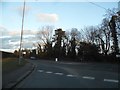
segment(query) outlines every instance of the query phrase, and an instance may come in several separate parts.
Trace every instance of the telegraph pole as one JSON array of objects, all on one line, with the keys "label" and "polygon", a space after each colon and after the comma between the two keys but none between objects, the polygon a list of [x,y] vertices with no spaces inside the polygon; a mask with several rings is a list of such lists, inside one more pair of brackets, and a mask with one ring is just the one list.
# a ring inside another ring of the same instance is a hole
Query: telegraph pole
[{"label": "telegraph pole", "polygon": [[19,58],[19,66],[21,64],[22,54],[22,49],[21,51],[22,45],[22,41],[23,35],[24,23],[25,10],[25,0],[24,0],[23,13],[22,17],[22,21],[21,34],[20,45]]}]

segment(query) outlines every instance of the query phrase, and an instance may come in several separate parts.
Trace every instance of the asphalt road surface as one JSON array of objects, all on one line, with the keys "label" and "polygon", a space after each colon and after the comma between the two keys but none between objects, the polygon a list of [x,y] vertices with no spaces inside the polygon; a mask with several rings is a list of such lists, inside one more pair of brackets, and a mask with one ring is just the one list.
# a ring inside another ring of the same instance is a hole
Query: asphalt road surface
[{"label": "asphalt road surface", "polygon": [[28,60],[31,62],[35,64],[36,66],[36,67],[32,74],[29,76],[18,85],[17,84],[16,88],[119,88],[119,80],[118,75],[119,77],[118,69],[118,65],[116,64],[109,64],[91,63],[84,63],[66,62],[62,62],[58,61],[58,62],[53,61],[37,60]]}]

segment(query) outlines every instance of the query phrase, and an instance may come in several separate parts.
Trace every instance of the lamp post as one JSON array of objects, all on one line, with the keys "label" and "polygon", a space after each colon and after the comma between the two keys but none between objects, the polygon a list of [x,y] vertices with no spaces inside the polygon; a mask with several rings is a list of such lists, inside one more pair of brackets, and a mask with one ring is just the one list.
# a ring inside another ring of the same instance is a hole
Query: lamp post
[{"label": "lamp post", "polygon": [[21,34],[20,45],[19,58],[19,64],[21,64],[22,54],[22,49],[21,51],[22,46],[22,42],[23,34],[24,22],[25,9],[25,0],[24,0],[23,13],[22,17],[22,21]]}]

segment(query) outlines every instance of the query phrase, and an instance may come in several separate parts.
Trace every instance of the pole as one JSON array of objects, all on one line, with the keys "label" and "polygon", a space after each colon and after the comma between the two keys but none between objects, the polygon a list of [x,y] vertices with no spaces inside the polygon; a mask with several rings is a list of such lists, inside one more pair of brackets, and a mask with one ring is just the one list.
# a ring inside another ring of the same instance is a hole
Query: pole
[{"label": "pole", "polygon": [[22,49],[21,51],[22,45],[22,40],[23,36],[22,38],[23,34],[24,22],[25,9],[25,0],[24,0],[23,13],[22,17],[22,21],[21,34],[20,45],[19,58],[19,66],[21,64],[22,54]]}]

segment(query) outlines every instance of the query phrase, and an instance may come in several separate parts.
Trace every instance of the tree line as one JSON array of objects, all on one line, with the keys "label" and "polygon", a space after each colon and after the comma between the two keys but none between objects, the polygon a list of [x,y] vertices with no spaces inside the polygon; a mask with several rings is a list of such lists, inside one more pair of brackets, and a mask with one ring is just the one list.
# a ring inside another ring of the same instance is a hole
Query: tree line
[{"label": "tree line", "polygon": [[[120,49],[119,45],[120,41],[119,42],[120,36],[120,15],[118,14],[116,9],[112,10],[110,11],[112,12],[106,13],[106,14],[104,19],[103,19],[101,24],[97,26],[90,26],[83,28],[85,29],[78,30],[77,28],[73,28],[65,31],[61,29],[63,28],[59,28],[55,30],[53,30],[53,26],[43,26],[43,27],[39,29],[39,31],[36,36],[38,37],[40,42],[36,43],[36,45],[37,49],[32,50],[32,52],[29,51],[29,56],[34,56],[38,58],[44,58],[48,59],[57,58],[60,60],[64,60],[83,61],[98,61],[100,62],[105,61],[116,62],[117,60],[116,55],[120,54]],[[53,32],[54,31],[54,35]]]}]

